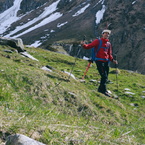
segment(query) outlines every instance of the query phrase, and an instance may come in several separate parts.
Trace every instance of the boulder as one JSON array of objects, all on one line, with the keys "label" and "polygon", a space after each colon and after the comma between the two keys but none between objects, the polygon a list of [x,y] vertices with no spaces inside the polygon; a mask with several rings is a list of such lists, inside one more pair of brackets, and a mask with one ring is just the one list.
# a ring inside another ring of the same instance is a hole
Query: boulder
[{"label": "boulder", "polygon": [[23,42],[21,38],[12,38],[0,37],[0,45],[7,45],[17,49],[18,52],[24,52],[25,51],[24,48]]},{"label": "boulder", "polygon": [[7,140],[6,141],[6,145],[46,145],[42,143],[28,137],[24,135],[20,134],[16,134],[8,136]]}]

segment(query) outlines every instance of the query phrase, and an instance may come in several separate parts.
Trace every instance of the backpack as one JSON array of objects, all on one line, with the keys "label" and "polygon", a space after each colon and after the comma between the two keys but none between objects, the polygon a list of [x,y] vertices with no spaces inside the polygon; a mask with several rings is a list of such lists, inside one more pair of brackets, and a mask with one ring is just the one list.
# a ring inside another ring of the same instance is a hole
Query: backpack
[{"label": "backpack", "polygon": [[98,39],[99,41],[99,45],[97,49],[96,48],[92,48],[91,51],[91,59],[92,61],[96,61],[96,56],[102,45],[102,40]]},{"label": "backpack", "polygon": [[98,48],[92,48],[91,51],[91,61],[95,61],[99,60],[97,61],[103,60],[108,61],[110,59],[98,58],[96,56],[100,49],[101,48],[107,49],[109,47],[102,47],[102,40],[101,39],[97,39],[99,40],[99,44]]}]

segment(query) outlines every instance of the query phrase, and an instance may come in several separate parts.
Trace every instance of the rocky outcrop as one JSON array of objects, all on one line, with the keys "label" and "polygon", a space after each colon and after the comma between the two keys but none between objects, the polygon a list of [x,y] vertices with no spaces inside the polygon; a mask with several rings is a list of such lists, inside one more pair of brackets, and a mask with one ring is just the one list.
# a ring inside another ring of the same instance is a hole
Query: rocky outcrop
[{"label": "rocky outcrop", "polygon": [[10,38],[0,37],[0,45],[7,45],[17,49],[18,52],[24,52],[24,50],[25,52],[23,43],[22,39],[18,38]]},{"label": "rocky outcrop", "polygon": [[[31,55],[27,52],[26,51],[25,49],[24,51],[24,47],[22,39],[18,38],[8,38],[0,37],[0,45],[3,45],[12,47],[16,49],[18,53],[19,53],[23,56],[30,58],[30,59],[38,61],[38,60]],[[6,50],[8,49],[4,50],[5,52],[12,53],[12,51],[10,50]]]}]

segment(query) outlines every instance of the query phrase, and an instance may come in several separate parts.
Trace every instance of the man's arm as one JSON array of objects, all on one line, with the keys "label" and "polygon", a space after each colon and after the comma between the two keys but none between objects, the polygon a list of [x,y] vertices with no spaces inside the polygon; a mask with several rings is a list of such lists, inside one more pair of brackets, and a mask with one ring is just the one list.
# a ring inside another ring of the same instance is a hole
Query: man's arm
[{"label": "man's arm", "polygon": [[118,64],[118,61],[116,59],[115,61],[112,55],[112,47],[110,43],[109,50],[109,57],[110,61],[111,61],[116,64]]},{"label": "man's arm", "polygon": [[99,45],[99,42],[97,38],[96,40],[95,40],[92,42],[88,44],[87,44],[83,41],[81,41],[81,44],[84,49],[90,49]]}]

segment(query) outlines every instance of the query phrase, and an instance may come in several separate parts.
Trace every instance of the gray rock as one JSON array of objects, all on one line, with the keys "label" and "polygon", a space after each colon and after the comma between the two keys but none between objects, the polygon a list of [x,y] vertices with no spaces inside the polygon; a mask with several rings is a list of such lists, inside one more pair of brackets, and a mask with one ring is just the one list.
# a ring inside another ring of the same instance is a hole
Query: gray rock
[{"label": "gray rock", "polygon": [[97,82],[97,80],[95,80],[91,79],[90,82]]},{"label": "gray rock", "polygon": [[51,72],[52,72],[52,70],[45,66],[40,69],[45,70]]},{"label": "gray rock", "polygon": [[130,89],[128,88],[123,89],[126,91],[130,91]]},{"label": "gray rock", "polygon": [[46,145],[42,143],[28,137],[24,135],[20,134],[14,134],[16,135],[12,135],[8,136],[7,140],[6,141],[6,145]]},{"label": "gray rock", "polygon": [[33,60],[34,60],[38,61],[39,60],[35,58],[27,52],[26,51],[24,52],[20,52],[20,54]]},{"label": "gray rock", "polygon": [[85,80],[83,79],[80,80],[81,83],[85,83]]},{"label": "gray rock", "polygon": [[131,106],[137,107],[140,106],[136,103],[130,103]]},{"label": "gray rock", "polygon": [[75,76],[71,73],[66,71],[62,71],[69,76],[70,77],[71,77],[76,80]]},{"label": "gray rock", "polygon": [[125,94],[135,95],[136,94],[128,91],[127,92],[126,90]]},{"label": "gray rock", "polygon": [[18,52],[24,52],[24,50],[25,52],[23,43],[22,39],[18,38],[12,38],[0,37],[0,44],[3,45],[7,45],[17,49]]},{"label": "gray rock", "polygon": [[13,53],[13,51],[9,50],[2,50],[5,52],[9,53]]}]

